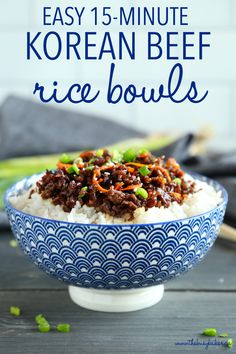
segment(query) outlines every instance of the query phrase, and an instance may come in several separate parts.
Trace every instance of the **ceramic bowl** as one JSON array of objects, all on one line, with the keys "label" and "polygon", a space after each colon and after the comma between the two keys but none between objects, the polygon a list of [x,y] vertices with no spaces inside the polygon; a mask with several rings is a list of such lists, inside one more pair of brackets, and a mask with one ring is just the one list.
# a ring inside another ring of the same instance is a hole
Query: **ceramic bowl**
[{"label": "ceramic bowl", "polygon": [[89,309],[107,311],[130,311],[148,307],[158,302],[163,295],[164,283],[188,271],[201,261],[212,246],[217,236],[224,217],[227,201],[227,194],[224,188],[217,183],[201,176],[197,178],[213,185],[216,190],[221,191],[223,199],[220,205],[208,212],[193,217],[177,220],[149,224],[109,225],[82,224],[52,220],[27,214],[15,209],[8,200],[11,195],[19,195],[25,190],[29,189],[38,176],[32,176],[17,183],[6,192],[5,199],[5,206],[13,233],[24,251],[38,267],[50,275],[69,284],[69,293],[74,302]]}]

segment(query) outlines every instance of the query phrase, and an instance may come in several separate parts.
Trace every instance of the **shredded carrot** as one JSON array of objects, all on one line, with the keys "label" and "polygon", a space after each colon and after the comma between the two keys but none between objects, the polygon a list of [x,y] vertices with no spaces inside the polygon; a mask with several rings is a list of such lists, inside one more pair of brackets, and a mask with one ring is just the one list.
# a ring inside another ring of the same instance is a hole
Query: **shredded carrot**
[{"label": "shredded carrot", "polygon": [[133,173],[135,169],[133,168],[128,166],[127,169],[129,173]]},{"label": "shredded carrot", "polygon": [[137,188],[139,188],[143,185],[141,184],[137,184],[135,185],[131,185],[127,187],[123,188],[122,187],[122,191],[133,190]]},{"label": "shredded carrot", "polygon": [[148,167],[151,171],[153,169],[158,165],[152,164],[146,164],[140,163],[130,162],[125,164],[126,166],[130,166],[130,165],[135,167],[139,167],[140,168],[144,166]]},{"label": "shredded carrot", "polygon": [[156,169],[162,172],[162,173],[166,178],[169,184],[171,181],[171,179],[169,174],[167,170],[164,168],[160,166],[157,165],[153,168]]},{"label": "shredded carrot", "polygon": [[100,185],[98,180],[97,179],[98,175],[100,175],[100,167],[98,170],[97,168],[94,172],[92,181],[95,186],[100,192],[104,193],[108,193],[110,189],[108,190],[104,188]]},{"label": "shredded carrot", "polygon": [[106,165],[108,166],[105,165],[100,167],[99,168],[100,172],[101,171],[113,169],[115,167],[112,165]]},{"label": "shredded carrot", "polygon": [[137,167],[150,166],[150,165],[143,164],[141,163],[129,162],[124,164],[127,166],[133,166]]},{"label": "shredded carrot", "polygon": [[63,169],[63,168],[67,169],[73,165],[71,164],[65,164],[59,161],[57,164],[57,166],[59,169]]},{"label": "shredded carrot", "polygon": [[94,170],[93,179],[99,176],[100,178],[100,168],[98,168]]},{"label": "shredded carrot", "polygon": [[149,154],[147,151],[146,153],[140,154],[139,157],[144,158],[150,155]]},{"label": "shredded carrot", "polygon": [[169,184],[171,181],[171,179],[169,174],[167,170],[164,168],[156,164],[146,164],[131,162],[125,164],[126,166],[130,166],[129,165],[137,167],[141,167],[145,166],[151,169],[156,169],[161,171],[162,173],[166,178]]},{"label": "shredded carrot", "polygon": [[124,183],[122,182],[118,183],[117,183],[114,189],[117,190],[118,190],[122,187]]},{"label": "shredded carrot", "polygon": [[[64,168],[67,169],[73,165],[74,164],[65,164],[59,161],[57,164],[57,167],[60,169]],[[83,168],[84,166],[83,162],[82,164],[76,164],[79,168]]]},{"label": "shredded carrot", "polygon": [[182,198],[180,193],[170,192],[169,191],[170,195],[171,195],[178,199],[181,199]]},{"label": "shredded carrot", "polygon": [[178,164],[174,158],[168,158],[166,162],[166,164],[169,168],[170,166],[172,167],[179,170],[180,169],[180,165]]},{"label": "shredded carrot", "polygon": [[104,188],[98,183],[96,184],[95,184],[98,190],[103,193],[107,193],[111,190],[110,189],[108,190]]}]

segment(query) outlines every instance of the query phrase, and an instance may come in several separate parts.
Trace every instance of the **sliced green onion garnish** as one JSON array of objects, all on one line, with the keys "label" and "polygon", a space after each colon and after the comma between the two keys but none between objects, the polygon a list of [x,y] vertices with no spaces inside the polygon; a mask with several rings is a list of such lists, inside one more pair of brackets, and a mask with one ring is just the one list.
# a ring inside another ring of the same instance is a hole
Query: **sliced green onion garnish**
[{"label": "sliced green onion garnish", "polygon": [[83,159],[81,157],[77,157],[74,161],[75,164],[79,164],[83,163]]},{"label": "sliced green onion garnish", "polygon": [[39,332],[44,333],[46,333],[50,331],[51,329],[51,327],[49,323],[47,322],[45,323],[40,323],[38,326],[38,328]]},{"label": "sliced green onion garnish", "polygon": [[80,172],[78,167],[76,163],[74,163],[72,167],[73,167],[74,171],[78,176]]},{"label": "sliced green onion garnish", "polygon": [[37,324],[48,323],[48,322],[45,317],[41,314],[39,314],[35,316],[35,321]]},{"label": "sliced green onion garnish", "polygon": [[144,148],[145,149],[140,149],[139,152],[140,155],[144,154],[149,153],[149,150],[148,150]]},{"label": "sliced green onion garnish", "polygon": [[78,167],[75,163],[67,169],[67,171],[69,174],[76,173],[78,176],[80,172]]},{"label": "sliced green onion garnish", "polygon": [[86,167],[85,170],[93,170],[94,169],[94,165],[93,165]]},{"label": "sliced green onion garnish", "polygon": [[147,166],[143,166],[139,169],[139,172],[142,176],[146,176],[151,172],[148,168]]},{"label": "sliced green onion garnish", "polygon": [[59,158],[60,162],[61,162],[65,164],[67,164],[71,162],[72,160],[70,156],[64,153],[60,156],[60,160]]},{"label": "sliced green onion garnish", "polygon": [[103,149],[98,149],[96,152],[96,156],[98,157],[102,157],[103,155]]},{"label": "sliced green onion garnish", "polygon": [[136,159],[136,154],[134,150],[132,149],[128,149],[123,155],[123,160],[126,162],[134,162]]},{"label": "sliced green onion garnish", "polygon": [[58,324],[57,327],[56,327],[59,332],[67,333],[70,332],[70,324],[64,323],[60,324]]},{"label": "sliced green onion garnish", "polygon": [[11,239],[9,243],[11,247],[15,248],[19,245],[18,244],[17,240],[13,239],[12,241]]},{"label": "sliced green onion garnish", "polygon": [[51,327],[49,323],[46,319],[42,314],[39,314],[35,316],[35,320],[38,325],[38,328],[39,332],[45,333],[50,331]]},{"label": "sliced green onion garnish", "polygon": [[15,306],[11,306],[10,309],[10,314],[16,316],[20,316],[21,312],[21,309],[20,308]]},{"label": "sliced green onion garnish", "polygon": [[138,188],[135,192],[135,193],[137,196],[141,196],[143,199],[147,199],[148,198],[148,194],[146,190],[143,188]]},{"label": "sliced green onion garnish", "polygon": [[67,170],[68,173],[70,174],[74,173],[74,169],[73,166],[70,166]]},{"label": "sliced green onion garnish", "polygon": [[228,339],[227,344],[228,348],[232,348],[233,346],[233,339]]},{"label": "sliced green onion garnish", "polygon": [[222,337],[224,338],[229,337],[229,334],[227,333],[222,333],[217,336]]},{"label": "sliced green onion garnish", "polygon": [[214,328],[208,328],[204,329],[204,330],[202,334],[206,336],[210,336],[214,337],[217,336],[217,330]]},{"label": "sliced green onion garnish", "polygon": [[87,186],[82,188],[81,189],[81,190],[79,194],[79,198],[83,198],[87,192],[88,191],[88,187]]},{"label": "sliced green onion garnish", "polygon": [[121,154],[118,150],[114,150],[112,153],[112,159],[110,159],[114,162],[118,163],[122,162],[123,158],[122,152]]},{"label": "sliced green onion garnish", "polygon": [[95,158],[91,158],[88,163],[91,165],[94,164]]},{"label": "sliced green onion garnish", "polygon": [[171,182],[177,183],[175,184],[181,185],[181,183],[182,183],[180,178],[176,178]]}]

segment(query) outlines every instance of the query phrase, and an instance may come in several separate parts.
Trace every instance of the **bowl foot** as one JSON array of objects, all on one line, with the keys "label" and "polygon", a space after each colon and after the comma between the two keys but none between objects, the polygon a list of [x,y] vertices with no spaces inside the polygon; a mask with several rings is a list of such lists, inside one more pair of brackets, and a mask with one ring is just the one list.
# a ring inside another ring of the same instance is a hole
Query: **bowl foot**
[{"label": "bowl foot", "polygon": [[102,290],[82,288],[73,286],[69,286],[69,294],[72,300],[78,305],[87,309],[96,311],[111,312],[126,312],[139,310],[147,308],[152,306],[158,303],[162,299],[164,292],[164,284],[140,289],[116,290]]}]

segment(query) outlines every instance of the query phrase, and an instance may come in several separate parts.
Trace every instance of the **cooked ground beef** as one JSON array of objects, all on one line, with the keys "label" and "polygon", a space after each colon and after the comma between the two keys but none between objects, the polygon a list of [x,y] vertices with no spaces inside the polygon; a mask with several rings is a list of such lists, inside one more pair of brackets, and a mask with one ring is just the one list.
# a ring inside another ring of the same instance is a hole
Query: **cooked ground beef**
[{"label": "cooked ground beef", "polygon": [[58,169],[54,171],[46,171],[41,180],[37,182],[38,191],[41,195],[43,199],[51,199],[54,205],[61,205],[65,212],[70,212],[78,201],[83,205],[93,207],[97,210],[117,217],[121,217],[125,215],[132,219],[135,210],[140,207],[147,209],[153,207],[168,207],[174,200],[181,205],[189,193],[193,193],[194,187],[194,183],[185,181],[183,177],[184,173],[176,161],[172,157],[165,161],[164,157],[154,157],[150,152],[144,152],[134,155],[130,154],[132,160],[127,162],[127,154],[126,159],[120,158],[120,162],[114,162],[114,154],[110,153],[106,150],[100,150],[99,153],[95,151],[88,151],[81,154],[80,157],[68,163],[62,162],[58,162]]}]

